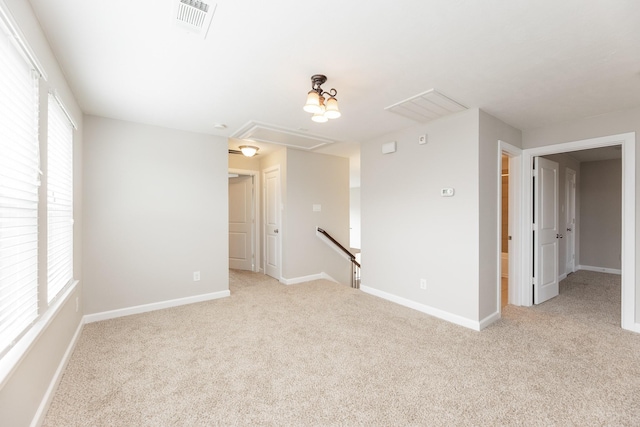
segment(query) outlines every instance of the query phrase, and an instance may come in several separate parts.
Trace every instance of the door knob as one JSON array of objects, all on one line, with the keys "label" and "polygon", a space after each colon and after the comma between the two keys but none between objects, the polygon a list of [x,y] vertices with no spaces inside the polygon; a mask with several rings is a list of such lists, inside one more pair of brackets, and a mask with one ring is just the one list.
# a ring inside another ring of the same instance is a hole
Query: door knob
[{"label": "door knob", "polygon": [[567,228],[567,231],[570,232],[572,231],[572,228]]},{"label": "door knob", "polygon": [[278,229],[274,229],[274,234],[278,234],[279,230]]},{"label": "door knob", "polygon": [[562,234],[558,234],[557,233],[556,238],[563,238],[563,235]]}]

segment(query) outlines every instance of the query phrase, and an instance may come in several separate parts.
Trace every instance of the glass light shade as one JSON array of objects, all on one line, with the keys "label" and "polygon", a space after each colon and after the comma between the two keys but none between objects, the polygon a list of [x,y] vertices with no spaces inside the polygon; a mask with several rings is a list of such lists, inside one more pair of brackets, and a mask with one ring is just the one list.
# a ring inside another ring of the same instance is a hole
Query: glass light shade
[{"label": "glass light shade", "polygon": [[312,116],[312,121],[316,122],[317,123],[324,123],[328,121],[328,119],[324,114],[320,113],[317,113]]},{"label": "glass light shade", "polygon": [[321,96],[319,98],[319,103],[320,111],[316,113],[312,116],[312,121],[319,123],[324,123],[328,121],[328,119],[325,114],[326,109],[325,102],[325,98]]},{"label": "glass light shade", "polygon": [[307,112],[316,114],[317,113],[321,113],[322,111],[320,104],[320,97],[316,91],[312,90],[308,92],[306,103],[303,107],[303,110]]},{"label": "glass light shade", "polygon": [[257,152],[259,148],[254,146],[250,146],[244,145],[239,147],[240,150],[244,156],[249,157],[253,157]]},{"label": "glass light shade", "polygon": [[333,97],[330,97],[326,102],[325,111],[324,116],[328,118],[329,119],[333,119],[337,118],[341,116],[341,112],[339,111],[337,99]]}]

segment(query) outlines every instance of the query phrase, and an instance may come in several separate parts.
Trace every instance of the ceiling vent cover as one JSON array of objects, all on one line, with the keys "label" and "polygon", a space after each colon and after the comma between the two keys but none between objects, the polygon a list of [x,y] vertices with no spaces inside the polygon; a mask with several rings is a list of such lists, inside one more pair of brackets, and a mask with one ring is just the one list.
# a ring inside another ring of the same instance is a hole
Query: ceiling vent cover
[{"label": "ceiling vent cover", "polygon": [[174,12],[175,22],[177,26],[189,32],[200,36],[206,38],[211,24],[212,18],[216,9],[216,4],[214,3],[198,0],[175,0]]}]

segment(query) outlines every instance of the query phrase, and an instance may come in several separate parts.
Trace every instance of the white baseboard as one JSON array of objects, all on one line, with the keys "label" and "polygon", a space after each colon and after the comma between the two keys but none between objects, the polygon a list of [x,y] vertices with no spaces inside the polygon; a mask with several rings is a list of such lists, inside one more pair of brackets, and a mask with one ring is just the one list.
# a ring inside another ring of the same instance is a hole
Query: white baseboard
[{"label": "white baseboard", "polygon": [[496,312],[486,317],[479,322],[479,330],[483,330],[484,329],[501,318],[501,314],[500,312]]},{"label": "white baseboard", "polygon": [[360,290],[364,292],[384,299],[444,320],[470,329],[478,331],[480,330],[497,319],[495,319],[488,321],[487,319],[492,319],[494,315],[490,316],[490,318],[483,320],[484,326],[480,322],[471,320],[427,305],[423,304],[376,289],[361,285]]},{"label": "white baseboard", "polygon": [[322,280],[320,279],[328,280],[333,282],[338,283],[334,278],[324,272],[316,274],[289,279],[282,277],[279,282],[286,285],[292,285],[311,281],[316,280]]},{"label": "white baseboard", "polygon": [[567,276],[566,272],[565,274],[564,272],[563,274],[559,275],[558,280],[558,282],[564,280]]},{"label": "white baseboard", "polygon": [[103,312],[85,315],[83,319],[85,324],[105,320],[131,315],[136,314],[179,306],[189,304],[213,300],[230,296],[230,290],[226,290],[217,292],[216,292],[188,297],[136,306],[119,309]]},{"label": "white baseboard", "polygon": [[44,418],[51,403],[58,385],[60,381],[81,334],[84,324],[82,320],[78,326],[75,333],[70,342],[47,389],[30,425],[32,427],[40,426],[44,422]]},{"label": "white baseboard", "polygon": [[598,272],[621,275],[623,270],[619,269],[615,269],[600,267],[582,265],[578,265],[575,270],[582,270]]}]

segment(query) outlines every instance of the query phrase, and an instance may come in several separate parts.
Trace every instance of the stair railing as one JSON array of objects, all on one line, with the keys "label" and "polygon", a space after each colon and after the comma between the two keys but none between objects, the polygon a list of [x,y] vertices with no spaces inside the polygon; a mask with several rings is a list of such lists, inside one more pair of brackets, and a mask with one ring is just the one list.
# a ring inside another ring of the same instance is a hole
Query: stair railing
[{"label": "stair railing", "polygon": [[351,287],[358,289],[360,286],[360,273],[361,265],[356,259],[355,255],[353,254],[328,233],[323,229],[317,226],[317,232],[324,237],[330,242],[350,260],[351,268]]}]

